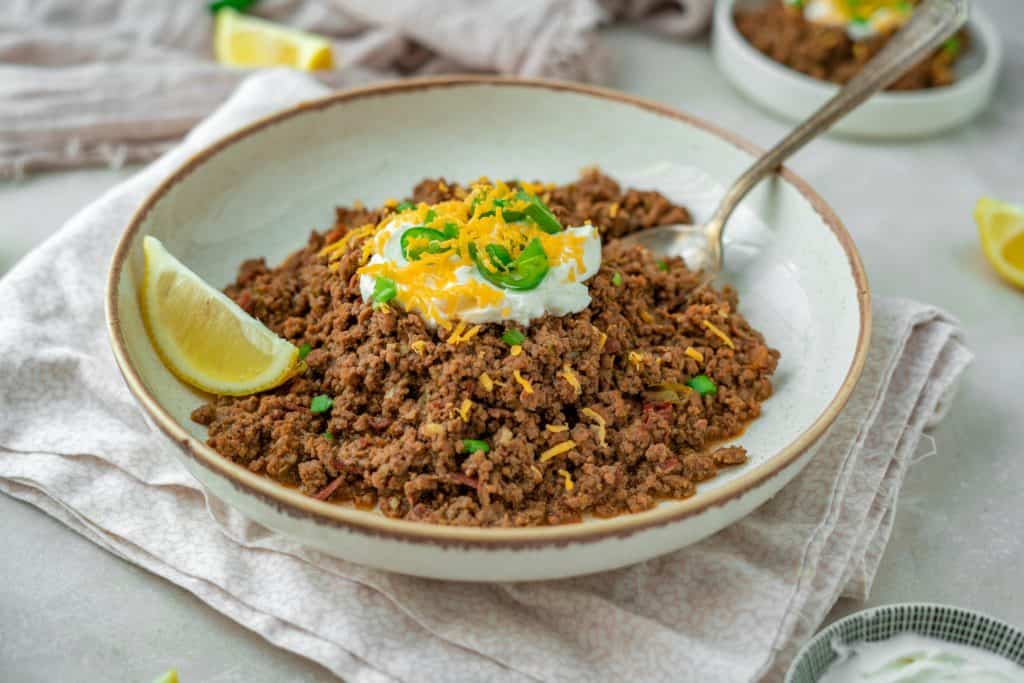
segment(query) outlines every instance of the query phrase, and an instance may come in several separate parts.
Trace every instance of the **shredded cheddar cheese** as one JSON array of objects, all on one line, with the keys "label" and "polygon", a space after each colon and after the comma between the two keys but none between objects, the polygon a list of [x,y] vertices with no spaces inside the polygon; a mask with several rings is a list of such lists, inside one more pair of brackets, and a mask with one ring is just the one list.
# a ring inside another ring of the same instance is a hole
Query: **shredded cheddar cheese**
[{"label": "shredded cheddar cheese", "polygon": [[559,433],[564,432],[568,430],[568,426],[566,425],[547,424],[545,427],[545,430],[552,433]]},{"label": "shredded cheddar cheese", "polygon": [[577,396],[579,396],[582,392],[582,387],[577,377],[571,368],[569,364],[564,364],[562,369],[558,374],[565,379],[568,384],[574,389]]},{"label": "shredded cheddar cheese", "polygon": [[447,343],[454,345],[458,344],[461,340],[461,336],[462,332],[466,329],[466,323],[463,321],[461,321],[456,325],[454,330],[447,340]]},{"label": "shredded cheddar cheese", "polygon": [[729,348],[734,349],[735,347],[733,342],[728,335],[708,320],[704,320],[703,325],[722,340]]},{"label": "shredded cheddar cheese", "polygon": [[422,356],[425,350],[426,344],[425,340],[417,340],[410,343],[410,348],[419,355]]},{"label": "shredded cheddar cheese", "polygon": [[348,247],[351,242],[359,240],[372,234],[376,231],[377,226],[373,224],[366,224],[353,230],[350,230],[343,235],[335,242],[322,248],[319,253],[320,256],[329,256],[331,260],[341,257]]},{"label": "shredded cheddar cheese", "polygon": [[523,390],[526,394],[533,394],[533,389],[532,385],[529,381],[522,377],[518,369],[513,371],[513,375],[515,380],[522,386]]},{"label": "shredded cheddar cheese", "polygon": [[576,446],[575,442],[571,440],[567,440],[548,449],[542,452],[539,457],[539,462],[544,463],[554,458],[575,448]]},{"label": "shredded cheddar cheese", "polygon": [[598,345],[598,352],[603,351],[608,335],[599,329],[595,326],[591,325],[592,328],[599,338]]},{"label": "shredded cheddar cheese", "polygon": [[559,469],[557,473],[565,479],[565,487],[566,491],[571,492],[574,488],[574,484],[571,476],[568,471],[563,469]]},{"label": "shredded cheddar cheese", "polygon": [[639,352],[633,351],[628,352],[628,361],[634,365],[636,370],[639,371],[645,359],[644,354]]},{"label": "shredded cheddar cheese", "polygon": [[398,200],[394,198],[388,198],[384,203],[385,208],[393,209],[399,204]]},{"label": "shredded cheddar cheese", "polygon": [[480,375],[478,379],[479,382],[486,392],[492,392],[494,387],[494,382],[490,376],[485,372]]},{"label": "shredded cheddar cheese", "polygon": [[703,362],[704,358],[702,353],[692,347],[687,347],[684,352],[687,356],[698,362]]},{"label": "shredded cheddar cheese", "polygon": [[599,445],[606,446],[606,422],[602,416],[594,410],[588,407],[581,409],[581,414],[591,418],[597,423],[595,426],[595,430],[597,434]]},{"label": "shredded cheddar cheese", "polygon": [[469,422],[469,414],[474,404],[470,399],[464,399],[459,409],[458,410],[459,416],[463,422]]},{"label": "shredded cheddar cheese", "polygon": [[609,217],[614,219],[617,215],[620,207],[618,202],[614,202],[609,208],[609,212],[608,213]]},{"label": "shredded cheddar cheese", "polygon": [[514,357],[518,356],[522,353],[522,349],[521,345],[512,345],[509,349],[509,354]]},{"label": "shredded cheddar cheese", "polygon": [[646,310],[641,310],[639,314],[642,319],[647,323],[654,323],[654,317]]}]

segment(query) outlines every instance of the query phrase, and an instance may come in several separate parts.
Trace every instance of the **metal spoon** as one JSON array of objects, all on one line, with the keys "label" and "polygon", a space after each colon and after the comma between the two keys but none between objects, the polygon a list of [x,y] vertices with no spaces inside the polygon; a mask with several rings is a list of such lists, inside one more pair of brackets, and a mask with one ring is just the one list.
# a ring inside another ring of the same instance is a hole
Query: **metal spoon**
[{"label": "metal spoon", "polygon": [[876,56],[830,100],[760,158],[734,182],[725,194],[711,219],[705,225],[679,225],[661,226],[637,232],[625,238],[627,242],[639,243],[661,255],[682,257],[691,269],[701,271],[701,286],[715,279],[721,271],[723,263],[723,235],[727,220],[744,197],[765,177],[775,172],[786,159],[872,95],[892,83],[957,31],[966,21],[968,14],[968,0],[926,0],[913,11],[912,17]]}]

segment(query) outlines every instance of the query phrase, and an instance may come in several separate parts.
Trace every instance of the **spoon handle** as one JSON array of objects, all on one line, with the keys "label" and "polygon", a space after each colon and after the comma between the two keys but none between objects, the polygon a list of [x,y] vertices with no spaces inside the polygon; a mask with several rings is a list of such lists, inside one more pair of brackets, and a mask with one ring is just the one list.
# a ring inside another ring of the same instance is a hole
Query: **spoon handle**
[{"label": "spoon handle", "polygon": [[925,0],[914,11],[909,21],[863,69],[838,91],[836,95],[755,162],[728,190],[707,226],[709,237],[720,239],[726,221],[738,204],[757,183],[775,170],[790,156],[872,95],[892,83],[957,31],[968,18],[968,0]]}]

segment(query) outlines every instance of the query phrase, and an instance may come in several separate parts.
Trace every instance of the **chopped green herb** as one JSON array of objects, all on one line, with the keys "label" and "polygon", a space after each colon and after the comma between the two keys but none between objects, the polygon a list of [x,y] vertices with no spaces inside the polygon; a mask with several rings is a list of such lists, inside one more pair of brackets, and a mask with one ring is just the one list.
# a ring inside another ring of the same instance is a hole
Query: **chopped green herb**
[{"label": "chopped green herb", "polygon": [[701,395],[716,394],[717,392],[717,387],[713,381],[707,376],[702,374],[694,377],[685,383],[686,385],[691,387]]},{"label": "chopped green herb", "polygon": [[666,272],[669,270],[669,266],[666,260],[659,260],[656,265],[659,270]]},{"label": "chopped green herb", "polygon": [[623,279],[621,273],[615,272],[612,277],[612,281],[613,285],[618,286],[622,286]]},{"label": "chopped green herb", "polygon": [[208,10],[215,15],[219,10],[227,8],[233,9],[239,12],[244,12],[259,0],[216,0],[208,4]]},{"label": "chopped green herb", "polygon": [[958,37],[954,36],[945,41],[943,44],[943,49],[945,53],[954,58],[959,55],[961,48],[961,42]]},{"label": "chopped green herb", "polygon": [[489,446],[485,441],[472,439],[462,439],[463,447],[463,451],[467,453],[482,452],[489,452],[490,448]]},{"label": "chopped green herb", "polygon": [[320,414],[329,411],[333,405],[333,399],[324,394],[321,394],[316,396],[311,400],[310,409],[314,414]]},{"label": "chopped green herb", "polygon": [[501,338],[502,341],[511,346],[520,345],[525,339],[525,335],[515,329],[509,329],[504,332]]},{"label": "chopped green herb", "polygon": [[300,361],[305,359],[308,355],[312,349],[311,345],[305,343],[301,345],[300,344],[299,349],[298,358]]},{"label": "chopped green herb", "polygon": [[416,206],[413,202],[407,201],[403,201],[396,206],[396,212],[402,212],[414,209]]},{"label": "chopped green herb", "polygon": [[385,304],[397,295],[397,285],[393,280],[384,277],[378,276],[375,281],[374,289],[371,296],[372,299],[375,304]]},{"label": "chopped green herb", "polygon": [[424,219],[424,223],[428,225],[436,219],[437,214],[434,209],[429,209]]},{"label": "chopped green herb", "polygon": [[325,431],[322,436],[326,440],[330,442],[334,442],[336,440],[334,435],[333,433],[329,431]]}]

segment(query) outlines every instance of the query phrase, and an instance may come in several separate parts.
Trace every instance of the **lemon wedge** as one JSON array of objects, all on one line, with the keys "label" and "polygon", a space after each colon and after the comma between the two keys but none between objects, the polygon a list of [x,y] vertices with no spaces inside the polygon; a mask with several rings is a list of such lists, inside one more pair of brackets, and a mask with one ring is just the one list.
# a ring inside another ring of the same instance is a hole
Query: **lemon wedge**
[{"label": "lemon wedge", "polygon": [[982,247],[987,259],[993,267],[1004,279],[1020,288],[1024,288],[1024,207],[1017,206],[984,196],[976,204],[974,215],[978,227]]},{"label": "lemon wedge", "polygon": [[286,66],[309,71],[333,68],[333,59],[331,43],[323,37],[293,29],[262,19],[242,14],[229,7],[217,11],[215,17],[214,49],[217,60],[223,64],[244,67]]},{"label": "lemon wedge", "polygon": [[146,235],[144,239],[145,275],[140,297],[143,318],[151,339],[163,361],[174,374],[187,383],[214,394],[227,395],[246,395],[277,386],[290,377],[298,364],[299,350],[248,314],[226,295],[210,286],[168,252],[158,239]]}]

